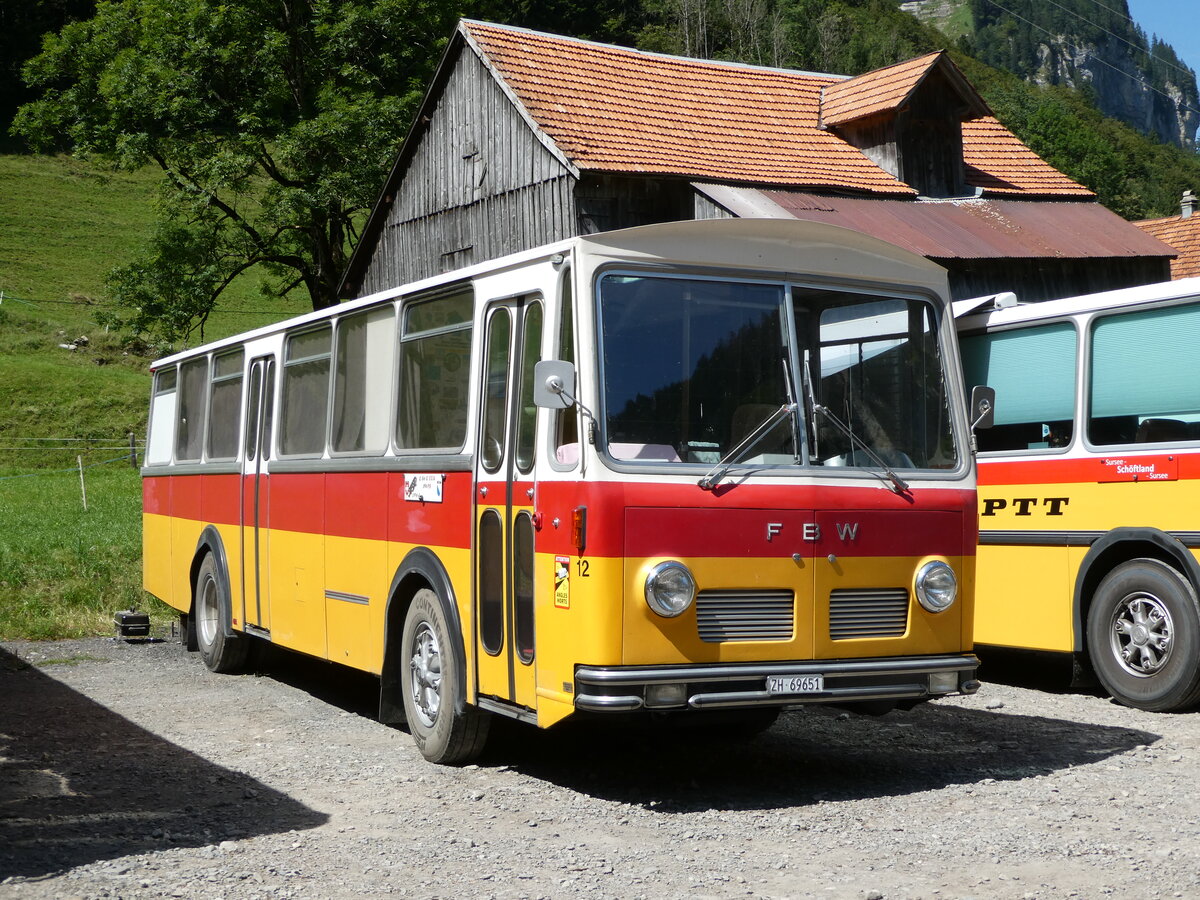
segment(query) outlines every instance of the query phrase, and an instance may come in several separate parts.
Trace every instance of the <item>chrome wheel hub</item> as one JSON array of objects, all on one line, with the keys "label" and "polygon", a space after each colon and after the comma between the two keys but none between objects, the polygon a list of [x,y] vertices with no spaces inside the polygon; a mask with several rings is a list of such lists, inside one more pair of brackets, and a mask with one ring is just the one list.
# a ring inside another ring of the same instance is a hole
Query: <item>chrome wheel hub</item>
[{"label": "chrome wheel hub", "polygon": [[414,635],[410,663],[411,674],[410,683],[411,698],[417,715],[425,727],[431,727],[435,724],[440,707],[440,690],[442,682],[442,668],[439,643],[436,636],[428,623],[422,622]]},{"label": "chrome wheel hub", "polygon": [[1152,676],[1161,670],[1170,658],[1174,642],[1173,623],[1168,609],[1157,597],[1138,591],[1124,598],[1114,611],[1110,636],[1111,648],[1116,659],[1128,673],[1141,677]]},{"label": "chrome wheel hub", "polygon": [[217,633],[219,613],[219,604],[217,596],[217,588],[215,580],[207,577],[204,582],[197,606],[197,621],[196,625],[199,644],[203,647],[211,647],[216,639]]}]

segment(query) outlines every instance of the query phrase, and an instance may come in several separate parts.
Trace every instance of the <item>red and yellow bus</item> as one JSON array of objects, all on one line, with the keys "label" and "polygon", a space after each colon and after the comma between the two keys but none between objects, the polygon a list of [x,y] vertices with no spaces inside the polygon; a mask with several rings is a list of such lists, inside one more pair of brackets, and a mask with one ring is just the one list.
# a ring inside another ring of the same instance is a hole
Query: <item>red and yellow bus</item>
[{"label": "red and yellow bus", "polygon": [[674,223],[581,237],[391,290],[163,359],[155,364],[144,486],[145,587],[181,612],[190,644],[215,671],[238,671],[255,641],[265,641],[379,675],[381,720],[406,724],[427,759],[460,763],[480,752],[491,716],[501,715],[548,727],[574,714],[651,713],[767,725],[780,708],[803,703],[855,703],[878,710],[978,688],[971,645],[976,505],[961,382],[944,270],[924,259],[855,232],[800,222],[735,220]]},{"label": "red and yellow bus", "polygon": [[975,639],[979,644],[1074,655],[1092,669],[1105,689],[1121,703],[1152,711],[1182,710],[1200,704],[1200,562],[1200,533],[1193,518],[1200,495],[1200,378],[1196,349],[1200,344],[1200,278],[1018,306],[1012,296],[1006,306],[967,313],[958,322],[966,383],[996,389],[995,425],[979,432],[980,541]]}]

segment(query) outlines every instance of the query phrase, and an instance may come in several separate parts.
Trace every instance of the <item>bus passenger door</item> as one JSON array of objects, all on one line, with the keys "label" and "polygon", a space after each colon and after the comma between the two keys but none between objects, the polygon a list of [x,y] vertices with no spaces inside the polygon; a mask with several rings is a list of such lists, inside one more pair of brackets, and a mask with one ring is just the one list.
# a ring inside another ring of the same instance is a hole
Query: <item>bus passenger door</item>
[{"label": "bus passenger door", "polygon": [[241,530],[242,570],[243,585],[241,619],[249,631],[266,635],[270,629],[270,600],[268,570],[269,546],[269,478],[265,468],[270,455],[273,414],[275,363],[271,357],[262,357],[251,362],[247,394],[245,449],[242,473],[242,507]]},{"label": "bus passenger door", "polygon": [[539,357],[543,327],[543,306],[539,298],[528,296],[490,304],[485,315],[485,354],[480,402],[481,417],[476,458],[475,650],[478,694],[482,697],[490,697],[531,710],[536,709],[534,622],[534,463],[536,411],[532,398],[532,371]]}]

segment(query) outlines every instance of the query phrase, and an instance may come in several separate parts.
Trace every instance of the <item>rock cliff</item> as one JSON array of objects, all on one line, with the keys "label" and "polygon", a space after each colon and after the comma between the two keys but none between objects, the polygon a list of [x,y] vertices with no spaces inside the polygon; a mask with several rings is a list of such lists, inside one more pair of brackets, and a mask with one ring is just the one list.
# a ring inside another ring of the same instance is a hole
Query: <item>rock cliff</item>
[{"label": "rock cliff", "polygon": [[1020,0],[1008,0],[1004,10],[984,0],[917,0],[900,4],[902,8],[943,31],[952,42],[988,64],[1009,70],[1031,82],[1066,86],[1086,92],[1102,112],[1169,143],[1195,150],[1200,106],[1195,73],[1182,63],[1169,44],[1147,37],[1144,31],[1129,19],[1126,0],[1111,0],[1111,8],[1070,0],[1049,4]]}]

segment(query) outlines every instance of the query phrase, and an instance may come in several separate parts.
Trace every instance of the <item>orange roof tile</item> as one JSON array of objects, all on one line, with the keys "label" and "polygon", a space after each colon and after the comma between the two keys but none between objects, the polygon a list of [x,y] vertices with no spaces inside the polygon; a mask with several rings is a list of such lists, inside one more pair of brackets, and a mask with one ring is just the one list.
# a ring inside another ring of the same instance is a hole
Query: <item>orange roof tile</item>
[{"label": "orange roof tile", "polygon": [[992,116],[987,116],[962,122],[963,152],[967,183],[981,188],[989,195],[1039,195],[1093,197],[1092,191],[1074,181],[1044,161]]},{"label": "orange roof tile", "polygon": [[1185,218],[1178,216],[1161,219],[1137,221],[1133,224],[1177,250],[1178,255],[1171,263],[1171,276],[1172,280],[1196,276],[1200,276],[1200,214],[1195,213]]},{"label": "orange roof tile", "polygon": [[[460,28],[538,126],[578,168],[616,172],[665,174],[712,180],[851,190],[875,194],[913,196],[915,191],[868,159],[861,151],[819,126],[822,89],[846,83],[843,77],[668,56],[480,22],[464,21]],[[992,118],[964,122],[963,136],[969,183],[983,187],[987,193],[1091,196],[1091,192],[1050,167]],[[906,83],[937,54],[891,67],[907,74],[895,84]]]},{"label": "orange roof tile", "polygon": [[939,51],[824,87],[821,109],[821,123],[825,126],[833,126],[895,108],[907,98],[943,54]]},{"label": "orange roof tile", "polygon": [[912,188],[885,172],[850,144],[816,127],[821,87],[838,80],[834,77],[673,57],[469,21],[465,28],[535,121],[579,168],[860,190],[893,194],[915,194]]}]

